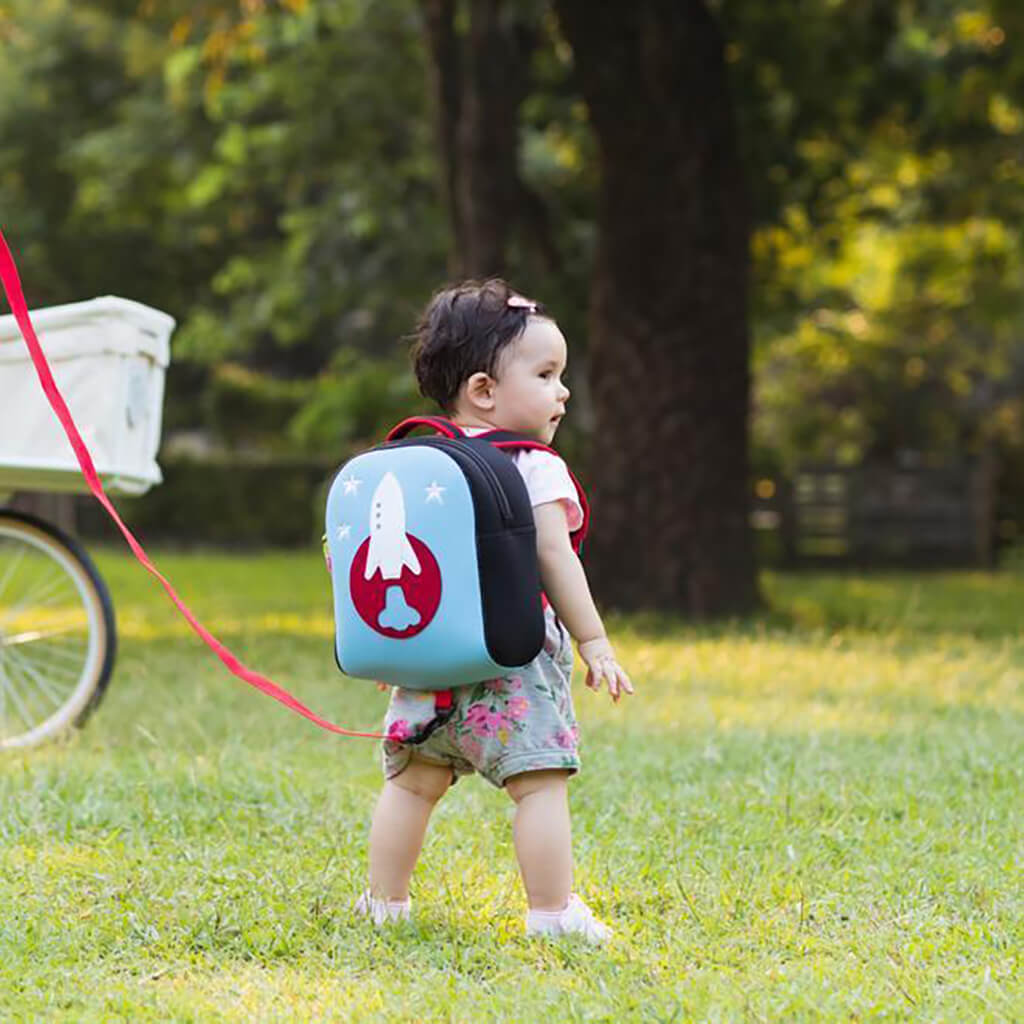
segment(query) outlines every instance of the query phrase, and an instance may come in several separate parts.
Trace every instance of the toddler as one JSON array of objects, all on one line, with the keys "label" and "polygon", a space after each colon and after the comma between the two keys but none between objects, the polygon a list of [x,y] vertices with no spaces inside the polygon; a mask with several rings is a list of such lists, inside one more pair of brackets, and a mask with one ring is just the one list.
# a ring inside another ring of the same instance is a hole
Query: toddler
[{"label": "toddler", "polygon": [[[587,667],[586,684],[597,692],[604,682],[614,702],[634,688],[618,662],[592,598],[582,566],[570,543],[570,532],[583,525],[583,509],[564,461],[544,451],[521,451],[513,456],[526,484],[535,516],[540,574],[544,593],[546,634],[543,649],[533,662],[505,677],[453,689],[453,711],[436,723],[433,695],[394,687],[387,716],[383,763],[386,780],[374,813],[369,842],[369,886],[356,908],[378,924],[409,917],[409,884],[433,807],[459,775],[475,772],[507,792],[516,805],[513,832],[515,849],[529,905],[527,933],[578,934],[595,943],[606,940],[610,931],[572,891],[573,867],[567,780],[580,766],[570,683],[573,660],[571,634]],[[504,281],[467,282],[437,293],[424,312],[414,349],[415,371],[421,389],[469,436],[495,429],[512,430],[549,446],[564,415],[570,392],[561,379],[567,360],[566,342],[556,323],[535,303],[514,292]],[[428,738],[414,745],[402,740],[426,732]]]}]

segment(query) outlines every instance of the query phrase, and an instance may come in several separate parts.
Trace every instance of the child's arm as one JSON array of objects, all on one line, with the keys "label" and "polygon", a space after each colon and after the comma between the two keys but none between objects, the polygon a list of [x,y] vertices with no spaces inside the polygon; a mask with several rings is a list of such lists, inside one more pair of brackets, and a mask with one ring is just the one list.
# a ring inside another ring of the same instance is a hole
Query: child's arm
[{"label": "child's arm", "polygon": [[577,641],[580,655],[588,666],[586,684],[596,691],[600,689],[602,678],[606,679],[610,696],[617,701],[623,693],[632,694],[634,690],[631,680],[618,663],[591,594],[583,567],[571,546],[565,510],[560,500],[537,505],[534,510],[537,533],[537,546],[541,579],[544,590],[556,613]]}]

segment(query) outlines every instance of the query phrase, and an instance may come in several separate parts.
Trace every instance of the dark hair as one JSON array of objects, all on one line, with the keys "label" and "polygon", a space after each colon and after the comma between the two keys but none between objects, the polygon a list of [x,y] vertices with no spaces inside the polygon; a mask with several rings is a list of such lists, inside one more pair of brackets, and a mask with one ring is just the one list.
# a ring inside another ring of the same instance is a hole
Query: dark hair
[{"label": "dark hair", "polygon": [[[500,353],[525,330],[530,314],[548,316],[542,306],[525,299],[504,280],[493,278],[482,281],[470,280],[439,290],[429,302],[418,323],[412,353],[415,374],[422,394],[436,401],[444,411],[450,411],[463,383],[475,373],[482,371],[494,377]],[[518,297],[520,305],[509,305],[509,298]]]}]

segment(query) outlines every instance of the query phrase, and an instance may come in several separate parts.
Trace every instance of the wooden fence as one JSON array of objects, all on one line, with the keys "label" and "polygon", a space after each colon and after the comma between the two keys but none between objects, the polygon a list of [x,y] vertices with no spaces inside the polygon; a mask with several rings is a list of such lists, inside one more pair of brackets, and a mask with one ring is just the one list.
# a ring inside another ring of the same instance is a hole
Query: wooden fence
[{"label": "wooden fence", "polygon": [[[980,460],[950,466],[930,467],[812,465],[801,467],[791,479],[762,477],[754,482],[752,519],[762,565],[990,566],[993,559],[993,475],[988,464]],[[166,484],[141,497],[117,502],[132,527],[140,529],[147,540],[249,547],[314,544],[322,528],[323,492],[335,465],[317,462],[225,467],[165,459]],[[100,508],[91,498],[62,495],[18,495],[15,504],[92,539],[120,540]]]},{"label": "wooden fence", "polygon": [[988,462],[981,459],[952,465],[903,467],[877,464],[856,466],[820,465],[800,467],[791,480],[763,479],[756,482],[752,522],[757,531],[775,530],[779,559],[784,564],[812,564],[990,566],[993,553],[993,472]]}]

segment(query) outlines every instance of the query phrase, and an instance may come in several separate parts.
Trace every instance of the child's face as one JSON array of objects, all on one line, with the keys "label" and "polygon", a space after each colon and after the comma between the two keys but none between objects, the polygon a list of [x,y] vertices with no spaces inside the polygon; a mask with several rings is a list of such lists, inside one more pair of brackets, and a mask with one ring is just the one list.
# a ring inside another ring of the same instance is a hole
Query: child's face
[{"label": "child's face", "polygon": [[555,323],[543,317],[531,316],[523,333],[504,350],[499,358],[496,377],[490,393],[493,404],[489,417],[497,427],[522,433],[546,444],[551,442],[563,416],[570,391],[560,380],[567,363],[567,346],[563,335]]}]

